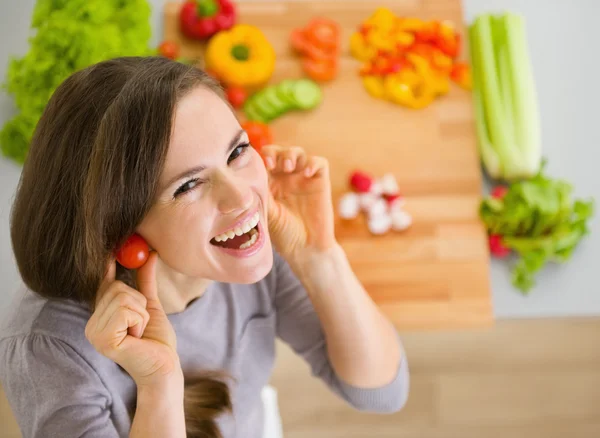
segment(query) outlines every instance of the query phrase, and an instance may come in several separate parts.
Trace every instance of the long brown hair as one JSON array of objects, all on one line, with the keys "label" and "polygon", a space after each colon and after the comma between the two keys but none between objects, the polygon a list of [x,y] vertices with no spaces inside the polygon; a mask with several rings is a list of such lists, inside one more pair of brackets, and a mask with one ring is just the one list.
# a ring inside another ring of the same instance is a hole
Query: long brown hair
[{"label": "long brown hair", "polygon": [[[222,96],[222,89],[212,78],[199,69],[159,57],[129,57],[104,61],[73,74],[58,87],[49,102],[36,128],[22,172],[11,214],[11,239],[20,275],[31,290],[48,299],[72,299],[86,304],[93,310],[97,290],[103,277],[106,264],[110,256],[135,229],[152,207],[170,141],[174,109],[178,101],[195,87],[204,86]],[[222,411],[231,410],[230,392],[219,372],[206,372],[186,377],[184,402],[188,437],[221,437],[215,419]],[[134,287],[132,274],[118,264],[117,278]]]}]

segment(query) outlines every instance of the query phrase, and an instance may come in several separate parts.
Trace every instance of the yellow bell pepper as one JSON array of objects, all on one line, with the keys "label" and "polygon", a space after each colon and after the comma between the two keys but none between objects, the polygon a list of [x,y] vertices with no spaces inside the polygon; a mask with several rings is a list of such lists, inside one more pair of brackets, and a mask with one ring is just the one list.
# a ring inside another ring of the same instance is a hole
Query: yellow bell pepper
[{"label": "yellow bell pepper", "polygon": [[381,7],[375,10],[375,12],[363,23],[367,26],[372,26],[384,31],[390,32],[396,23],[396,17],[392,11],[387,8]]},{"label": "yellow bell pepper", "polygon": [[424,108],[432,103],[435,97],[435,93],[428,83],[423,80],[413,83],[412,78],[403,77],[400,73],[395,75],[388,75],[384,80],[384,84],[385,94],[388,99],[403,106],[414,109],[420,109]]},{"label": "yellow bell pepper", "polygon": [[365,76],[363,79],[363,84],[368,93],[372,96],[376,98],[385,98],[385,94],[384,83],[383,78],[376,76]]},{"label": "yellow bell pepper", "polygon": [[366,40],[362,33],[356,32],[351,35],[350,44],[350,49],[352,56],[359,60],[364,62],[368,61],[374,57],[377,53],[377,49],[367,44]]},{"label": "yellow bell pepper", "polygon": [[249,88],[259,87],[267,83],[273,74],[275,66],[275,51],[260,29],[252,25],[240,24],[228,30],[217,33],[208,43],[205,55],[206,68],[212,70],[221,81],[227,85]]}]

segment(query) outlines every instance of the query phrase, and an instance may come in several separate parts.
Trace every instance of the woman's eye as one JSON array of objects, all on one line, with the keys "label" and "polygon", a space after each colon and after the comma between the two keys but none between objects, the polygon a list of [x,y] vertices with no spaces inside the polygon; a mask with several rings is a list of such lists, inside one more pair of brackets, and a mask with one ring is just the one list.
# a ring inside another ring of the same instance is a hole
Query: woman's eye
[{"label": "woman's eye", "polygon": [[191,190],[198,185],[199,178],[195,178],[188,181],[181,185],[176,191],[174,195],[174,197],[176,197],[187,192]]},{"label": "woman's eye", "polygon": [[247,149],[250,145],[249,143],[245,143],[237,146],[236,148],[231,154],[228,159],[227,163],[229,164],[237,158],[245,153]]}]

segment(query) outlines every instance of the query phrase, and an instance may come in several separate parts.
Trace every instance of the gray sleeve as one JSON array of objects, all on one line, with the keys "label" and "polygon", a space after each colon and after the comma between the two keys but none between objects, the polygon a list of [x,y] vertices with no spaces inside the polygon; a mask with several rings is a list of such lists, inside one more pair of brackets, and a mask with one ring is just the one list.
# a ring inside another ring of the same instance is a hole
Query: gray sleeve
[{"label": "gray sleeve", "polygon": [[[368,389],[355,387],[344,382],[336,374],[329,360],[324,334],[320,322],[312,304],[304,288],[287,263],[277,254],[275,259],[276,279],[275,304],[277,315],[277,335],[309,364],[313,375],[317,376],[322,380],[337,394],[345,400],[352,406],[360,410],[383,413],[395,412],[401,409],[407,401],[409,388],[409,376],[407,360],[403,350],[401,363],[394,379],[386,385],[378,388]],[[401,349],[402,344],[398,338]]]},{"label": "gray sleeve", "polygon": [[0,340],[0,379],[21,431],[23,438],[101,438],[118,438],[118,434],[110,418],[111,396],[95,371],[78,353],[67,344],[50,336],[33,333]]}]

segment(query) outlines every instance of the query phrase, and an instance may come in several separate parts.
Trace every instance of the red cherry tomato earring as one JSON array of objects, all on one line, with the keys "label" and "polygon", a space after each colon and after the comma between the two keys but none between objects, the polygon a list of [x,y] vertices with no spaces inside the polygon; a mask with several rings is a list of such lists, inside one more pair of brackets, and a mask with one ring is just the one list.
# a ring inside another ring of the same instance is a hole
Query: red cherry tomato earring
[{"label": "red cherry tomato earring", "polygon": [[116,259],[121,265],[127,269],[137,269],[144,265],[149,256],[150,249],[146,241],[138,234],[132,234],[126,241],[115,253]]}]

